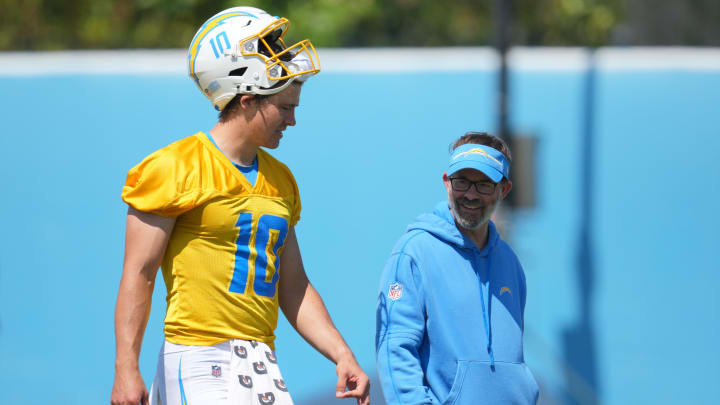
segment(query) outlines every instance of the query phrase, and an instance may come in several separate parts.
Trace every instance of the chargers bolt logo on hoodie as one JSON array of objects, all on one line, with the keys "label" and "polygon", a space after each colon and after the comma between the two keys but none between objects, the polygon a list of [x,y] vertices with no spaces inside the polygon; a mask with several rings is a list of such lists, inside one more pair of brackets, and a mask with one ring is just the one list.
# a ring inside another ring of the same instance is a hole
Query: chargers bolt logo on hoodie
[{"label": "chargers bolt logo on hoodie", "polygon": [[505,292],[512,294],[512,291],[507,287],[502,287],[499,294],[502,296]]},{"label": "chargers bolt logo on hoodie", "polygon": [[388,298],[389,298],[394,301],[400,299],[402,296],[402,285],[398,283],[394,283],[389,286]]}]

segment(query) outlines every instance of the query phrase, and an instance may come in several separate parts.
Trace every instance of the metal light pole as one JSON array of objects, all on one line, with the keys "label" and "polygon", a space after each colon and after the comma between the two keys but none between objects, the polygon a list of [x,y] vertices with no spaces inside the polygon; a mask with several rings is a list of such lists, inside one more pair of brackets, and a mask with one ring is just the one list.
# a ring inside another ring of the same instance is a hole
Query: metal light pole
[{"label": "metal light pole", "polygon": [[507,90],[508,86],[507,57],[507,52],[509,45],[510,19],[510,0],[495,0],[495,4],[493,10],[493,16],[495,31],[494,40],[494,45],[498,53],[500,59],[497,102],[498,110],[497,114],[498,135],[509,144],[511,135],[508,126]]},{"label": "metal light pole", "polygon": [[530,208],[535,206],[535,148],[536,138],[532,136],[517,137],[510,125],[509,98],[509,77],[507,57],[512,35],[512,16],[513,4],[512,0],[495,0],[493,10],[493,16],[495,32],[494,39],[494,46],[498,53],[499,59],[499,64],[497,88],[497,135],[509,145],[513,155],[511,175],[513,183],[513,190],[508,196],[508,205],[512,208]]}]

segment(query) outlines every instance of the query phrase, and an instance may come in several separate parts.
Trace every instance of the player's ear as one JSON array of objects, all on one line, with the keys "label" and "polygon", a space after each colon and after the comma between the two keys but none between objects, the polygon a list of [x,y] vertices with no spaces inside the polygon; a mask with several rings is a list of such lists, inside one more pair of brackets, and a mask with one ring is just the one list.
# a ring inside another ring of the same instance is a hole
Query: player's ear
[{"label": "player's ear", "polygon": [[254,96],[255,95],[249,94],[242,94],[244,95],[240,95],[240,104],[243,109],[247,109],[250,108],[255,105],[256,101],[257,101]]}]

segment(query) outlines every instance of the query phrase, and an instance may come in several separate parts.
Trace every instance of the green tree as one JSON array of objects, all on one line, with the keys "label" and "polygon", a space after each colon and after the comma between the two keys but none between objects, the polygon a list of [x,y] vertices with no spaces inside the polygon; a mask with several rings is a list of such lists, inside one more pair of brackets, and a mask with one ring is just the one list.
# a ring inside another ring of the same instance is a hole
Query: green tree
[{"label": "green tree", "polygon": [[[117,48],[185,48],[202,22],[220,10],[241,4],[259,7],[275,14],[289,17],[293,25],[288,34],[291,40],[309,38],[319,47],[491,45],[493,41],[493,8],[498,0],[252,0],[242,2],[221,0],[0,0],[0,50],[112,49]],[[681,2],[674,0],[501,0],[510,4],[512,11],[512,45],[602,46],[615,43],[630,44],[663,44],[720,45],[720,3],[716,0],[688,0]]]}]

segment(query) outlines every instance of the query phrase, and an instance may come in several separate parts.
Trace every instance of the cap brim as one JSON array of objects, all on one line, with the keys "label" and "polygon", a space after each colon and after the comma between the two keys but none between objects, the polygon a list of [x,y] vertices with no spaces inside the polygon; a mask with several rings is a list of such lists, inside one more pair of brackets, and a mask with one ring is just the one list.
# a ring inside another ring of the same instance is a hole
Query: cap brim
[{"label": "cap brim", "polygon": [[499,171],[495,168],[491,166],[478,161],[463,160],[450,165],[447,174],[449,176],[461,170],[466,169],[473,169],[481,172],[491,179],[493,182],[498,183],[503,177],[503,173]]}]

